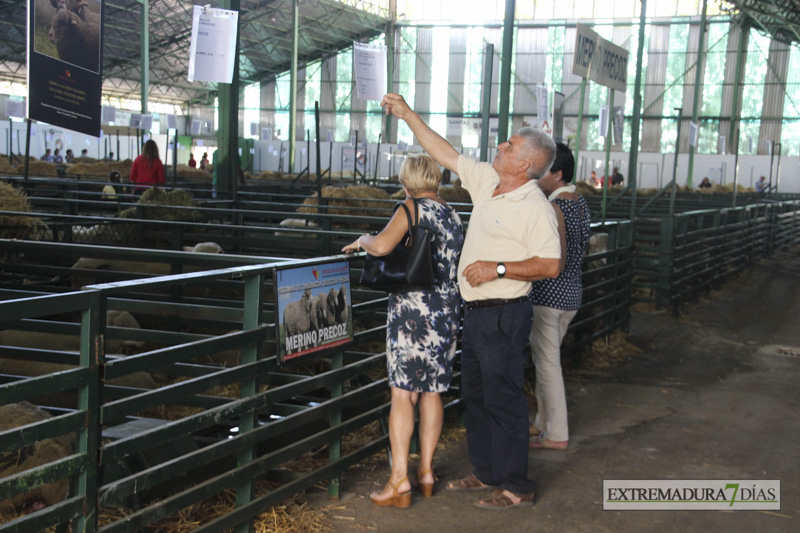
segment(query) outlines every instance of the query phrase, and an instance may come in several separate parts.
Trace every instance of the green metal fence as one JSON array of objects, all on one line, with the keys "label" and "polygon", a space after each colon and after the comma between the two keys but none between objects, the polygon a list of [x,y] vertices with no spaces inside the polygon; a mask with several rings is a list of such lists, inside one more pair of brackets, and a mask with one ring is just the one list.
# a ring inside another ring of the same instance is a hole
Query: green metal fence
[{"label": "green metal fence", "polygon": [[[278,502],[327,479],[330,494],[336,496],[340,472],[389,445],[386,434],[349,449],[342,448],[342,437],[386,419],[389,406],[385,380],[368,376],[385,365],[384,353],[369,346],[385,341],[386,295],[354,287],[353,316],[359,322],[355,344],[325,357],[324,368],[313,370],[278,366],[275,356],[274,308],[270,298],[272,264],[241,264],[245,256],[209,256],[170,251],[118,249],[94,246],[0,240],[0,254],[21,254],[12,278],[0,286],[0,329],[22,329],[37,334],[56,330],[80,335],[80,351],[33,350],[1,345],[2,357],[66,363],[72,368],[38,377],[5,376],[0,388],[0,405],[25,400],[43,406],[42,393],[66,392],[74,397],[74,406],[48,408],[53,418],[0,433],[0,452],[7,453],[60,434],[74,437],[78,443],[73,454],[0,480],[0,501],[59,479],[70,480],[70,493],[62,501],[0,526],[1,531],[31,532],[69,523],[74,531],[126,531],[143,529],[224,491],[235,492],[235,504],[224,514],[196,528],[199,532],[246,528],[249,521]],[[587,257],[585,303],[570,330],[575,341],[565,349],[574,353],[589,342],[627,325],[632,259],[632,224],[612,222],[592,229],[609,235],[608,249]],[[130,280],[131,273],[107,272],[109,282],[76,292],[62,282],[69,269],[51,264],[54,257],[100,256],[107,255],[163,262],[182,274]],[[133,312],[142,323],[141,329],[106,326],[105,315],[108,310]],[[298,456],[327,449],[325,458],[303,472],[291,466]],[[157,388],[120,385],[117,380],[144,372],[156,378]],[[147,344],[133,355],[123,356],[106,350],[113,340]],[[461,408],[457,398],[459,378],[457,369],[451,394],[445,398],[447,411]],[[119,507],[118,518],[97,524],[100,508]],[[351,256],[351,275],[357,280],[362,259]],[[216,357],[233,352],[236,360],[223,366]],[[217,269],[186,273],[190,265]],[[18,279],[24,268],[31,279]],[[68,291],[61,294],[41,294],[46,291]]]},{"label": "green metal fence", "polygon": [[729,276],[753,264],[757,259],[800,242],[800,201],[785,201],[753,204],[742,207],[689,211],[673,215],[643,217],[636,219],[633,279],[634,301],[652,303],[659,307],[675,306],[692,299]]}]

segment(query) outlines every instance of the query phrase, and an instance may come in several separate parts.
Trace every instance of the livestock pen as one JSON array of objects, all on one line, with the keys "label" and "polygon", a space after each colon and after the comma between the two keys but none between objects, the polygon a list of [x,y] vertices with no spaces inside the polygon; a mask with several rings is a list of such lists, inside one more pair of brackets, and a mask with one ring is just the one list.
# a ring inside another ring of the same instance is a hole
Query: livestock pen
[{"label": "livestock pen", "polygon": [[[243,256],[217,255],[2,239],[0,252],[17,266],[2,273],[0,320],[3,328],[41,332],[54,330],[80,336],[79,352],[2,347],[3,358],[66,362],[72,369],[35,377],[5,375],[0,390],[3,405],[24,400],[46,407],[53,418],[0,432],[0,452],[8,453],[60,435],[72,435],[77,443],[73,453],[0,479],[0,500],[14,497],[62,479],[69,480],[69,491],[61,500],[0,526],[0,530],[30,532],[70,522],[74,530],[126,531],[160,523],[194,504],[232,490],[236,501],[223,515],[197,526],[199,532],[241,527],[282,499],[327,480],[331,497],[338,493],[338,477],[345,469],[386,448],[389,438],[381,431],[362,440],[350,438],[367,426],[380,428],[388,413],[389,400],[383,376],[386,296],[356,286],[362,257],[345,257],[352,267],[354,343],[308,363],[280,366],[275,356],[274,304],[270,298],[273,266],[291,262]],[[611,237],[608,251],[586,258],[600,266],[587,270],[587,299],[571,329],[576,347],[627,325],[632,232],[629,223],[609,223],[604,229]],[[166,264],[177,274],[131,280],[132,272],[102,272],[110,282],[74,291],[64,278],[70,269],[52,264],[56,256],[67,266],[80,257],[110,255]],[[155,376],[158,388],[148,389],[110,385],[110,380],[141,371]],[[142,329],[106,327],[106,310],[127,311],[138,317]],[[141,350],[126,355],[104,352],[110,339],[143,342]],[[72,392],[74,404],[56,408],[39,400],[44,392]],[[458,377],[446,400],[448,412],[459,410]],[[299,266],[320,260],[290,260]],[[182,273],[200,266],[207,270]]]}]

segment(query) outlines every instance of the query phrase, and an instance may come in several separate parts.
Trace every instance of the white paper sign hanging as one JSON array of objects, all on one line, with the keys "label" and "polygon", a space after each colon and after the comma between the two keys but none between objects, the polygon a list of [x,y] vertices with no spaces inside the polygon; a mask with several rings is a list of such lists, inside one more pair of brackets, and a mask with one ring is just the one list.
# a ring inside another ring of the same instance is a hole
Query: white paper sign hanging
[{"label": "white paper sign hanging", "polygon": [[195,5],[193,12],[188,75],[188,81],[205,81],[221,83],[231,83],[233,75],[233,68],[237,58],[235,53],[238,23],[238,11],[220,9]]},{"label": "white paper sign hanging", "polygon": [[612,125],[614,137],[614,143],[619,144],[623,142],[623,134],[624,116],[624,112],[622,107],[614,107],[613,121]]},{"label": "white paper sign hanging", "polygon": [[25,102],[8,99],[6,102],[6,112],[7,116],[12,117],[25,118]]},{"label": "white paper sign hanging", "polygon": [[177,129],[177,116],[173,114],[169,114],[168,116],[167,114],[167,125],[168,129]]},{"label": "white paper sign hanging", "polygon": [[141,114],[134,113],[130,113],[129,127],[134,128],[140,128],[142,116]]},{"label": "white paper sign hanging", "polygon": [[142,130],[149,131],[152,129],[153,120],[153,116],[150,114],[146,114],[141,116],[141,125],[140,127]]},{"label": "white paper sign hanging", "polygon": [[194,119],[191,121],[190,134],[193,135],[199,135],[202,123],[202,121],[198,119]]},{"label": "white paper sign hanging", "polygon": [[599,114],[599,136],[604,138],[608,135],[609,112],[609,106],[601,106]]},{"label": "white paper sign hanging", "polygon": [[689,142],[690,146],[695,147],[697,146],[699,129],[697,124],[691,121],[690,120],[689,129]]},{"label": "white paper sign hanging", "polygon": [[115,122],[115,117],[116,107],[108,105],[104,105],[102,108],[102,122],[107,124]]},{"label": "white paper sign hanging", "polygon": [[256,136],[258,135],[258,131],[259,125],[255,122],[251,122],[250,125],[250,135],[252,136]]},{"label": "white paper sign hanging", "polygon": [[542,120],[546,120],[549,118],[548,111],[548,90],[546,86],[540,83],[537,87],[537,117]]},{"label": "white paper sign hanging", "polygon": [[386,93],[387,81],[387,47],[382,45],[371,45],[363,43],[353,42],[353,62],[355,69],[357,95],[358,99],[375,100],[381,100]]}]

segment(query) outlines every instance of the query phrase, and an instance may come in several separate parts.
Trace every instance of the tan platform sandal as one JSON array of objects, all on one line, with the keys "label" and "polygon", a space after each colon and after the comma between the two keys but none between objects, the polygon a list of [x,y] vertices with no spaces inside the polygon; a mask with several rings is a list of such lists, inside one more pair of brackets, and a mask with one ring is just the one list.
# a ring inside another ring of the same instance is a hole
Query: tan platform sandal
[{"label": "tan platform sandal", "polygon": [[370,498],[375,505],[382,506],[393,506],[401,508],[406,508],[410,507],[411,501],[411,490],[402,493],[398,493],[398,487],[407,481],[407,477],[405,477],[396,483],[389,481],[386,486],[392,489],[392,495],[385,499],[380,499],[376,497],[380,495],[380,491],[375,491],[371,493]]},{"label": "tan platform sandal", "polygon": [[[422,494],[422,496],[427,498],[433,496],[434,484],[438,479],[431,469],[426,469],[417,471],[417,481],[419,489]],[[429,473],[434,477],[434,482],[430,483],[424,483],[421,478]]]}]

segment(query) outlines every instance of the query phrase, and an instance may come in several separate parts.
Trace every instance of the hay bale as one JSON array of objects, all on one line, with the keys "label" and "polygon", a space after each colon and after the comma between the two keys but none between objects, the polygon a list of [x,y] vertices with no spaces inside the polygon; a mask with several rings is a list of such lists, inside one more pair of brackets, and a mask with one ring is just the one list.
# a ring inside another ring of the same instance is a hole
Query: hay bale
[{"label": "hay bale", "polygon": [[585,196],[591,196],[596,195],[598,191],[593,186],[588,183],[583,181],[575,182],[576,189],[576,193]]},{"label": "hay bale", "polygon": [[[169,209],[169,207],[196,207],[194,199],[188,191],[181,189],[175,189],[168,192],[158,187],[153,187],[145,191],[136,203],[147,205],[163,206],[164,208],[144,210],[145,219],[194,222],[200,221],[204,218],[199,210],[179,210]],[[119,218],[137,218],[137,210],[134,206],[120,212]]]},{"label": "hay bale", "polygon": [[97,161],[92,163],[80,162],[66,167],[66,175],[71,176],[77,176],[81,175],[90,176],[97,176],[107,178],[112,170],[118,171],[123,178],[127,178],[130,174],[132,164],[132,160],[128,159],[120,161]]},{"label": "hay bale", "polygon": [[451,185],[441,186],[439,190],[439,197],[448,202],[471,203],[471,198],[467,190],[462,188],[460,179],[456,179]]},{"label": "hay bale", "polygon": [[283,173],[274,171],[264,171],[254,177],[254,179],[261,180],[279,180],[283,178]]},{"label": "hay bale", "polygon": [[[364,200],[390,200],[389,194],[382,190],[367,186],[359,186],[337,187],[327,186],[322,188],[322,196],[328,198],[327,213],[333,215],[364,215],[363,209],[380,207],[378,203]],[[309,213],[313,214],[318,212],[318,202],[316,194],[304,200],[303,205],[296,210],[300,213]]]},{"label": "hay bale", "polygon": [[[0,238],[11,239],[31,239],[45,231],[47,227],[39,218],[33,217],[10,215],[0,213]],[[0,211],[10,211],[27,213],[31,212],[30,204],[26,194],[5,182],[0,182]]]},{"label": "hay bale", "polygon": [[[183,177],[194,178],[198,178],[209,181],[212,179],[212,175],[204,170],[196,168],[190,167],[187,165],[181,164],[177,164],[177,175]],[[171,171],[171,166],[167,166],[165,170],[166,175],[170,175]]]}]

